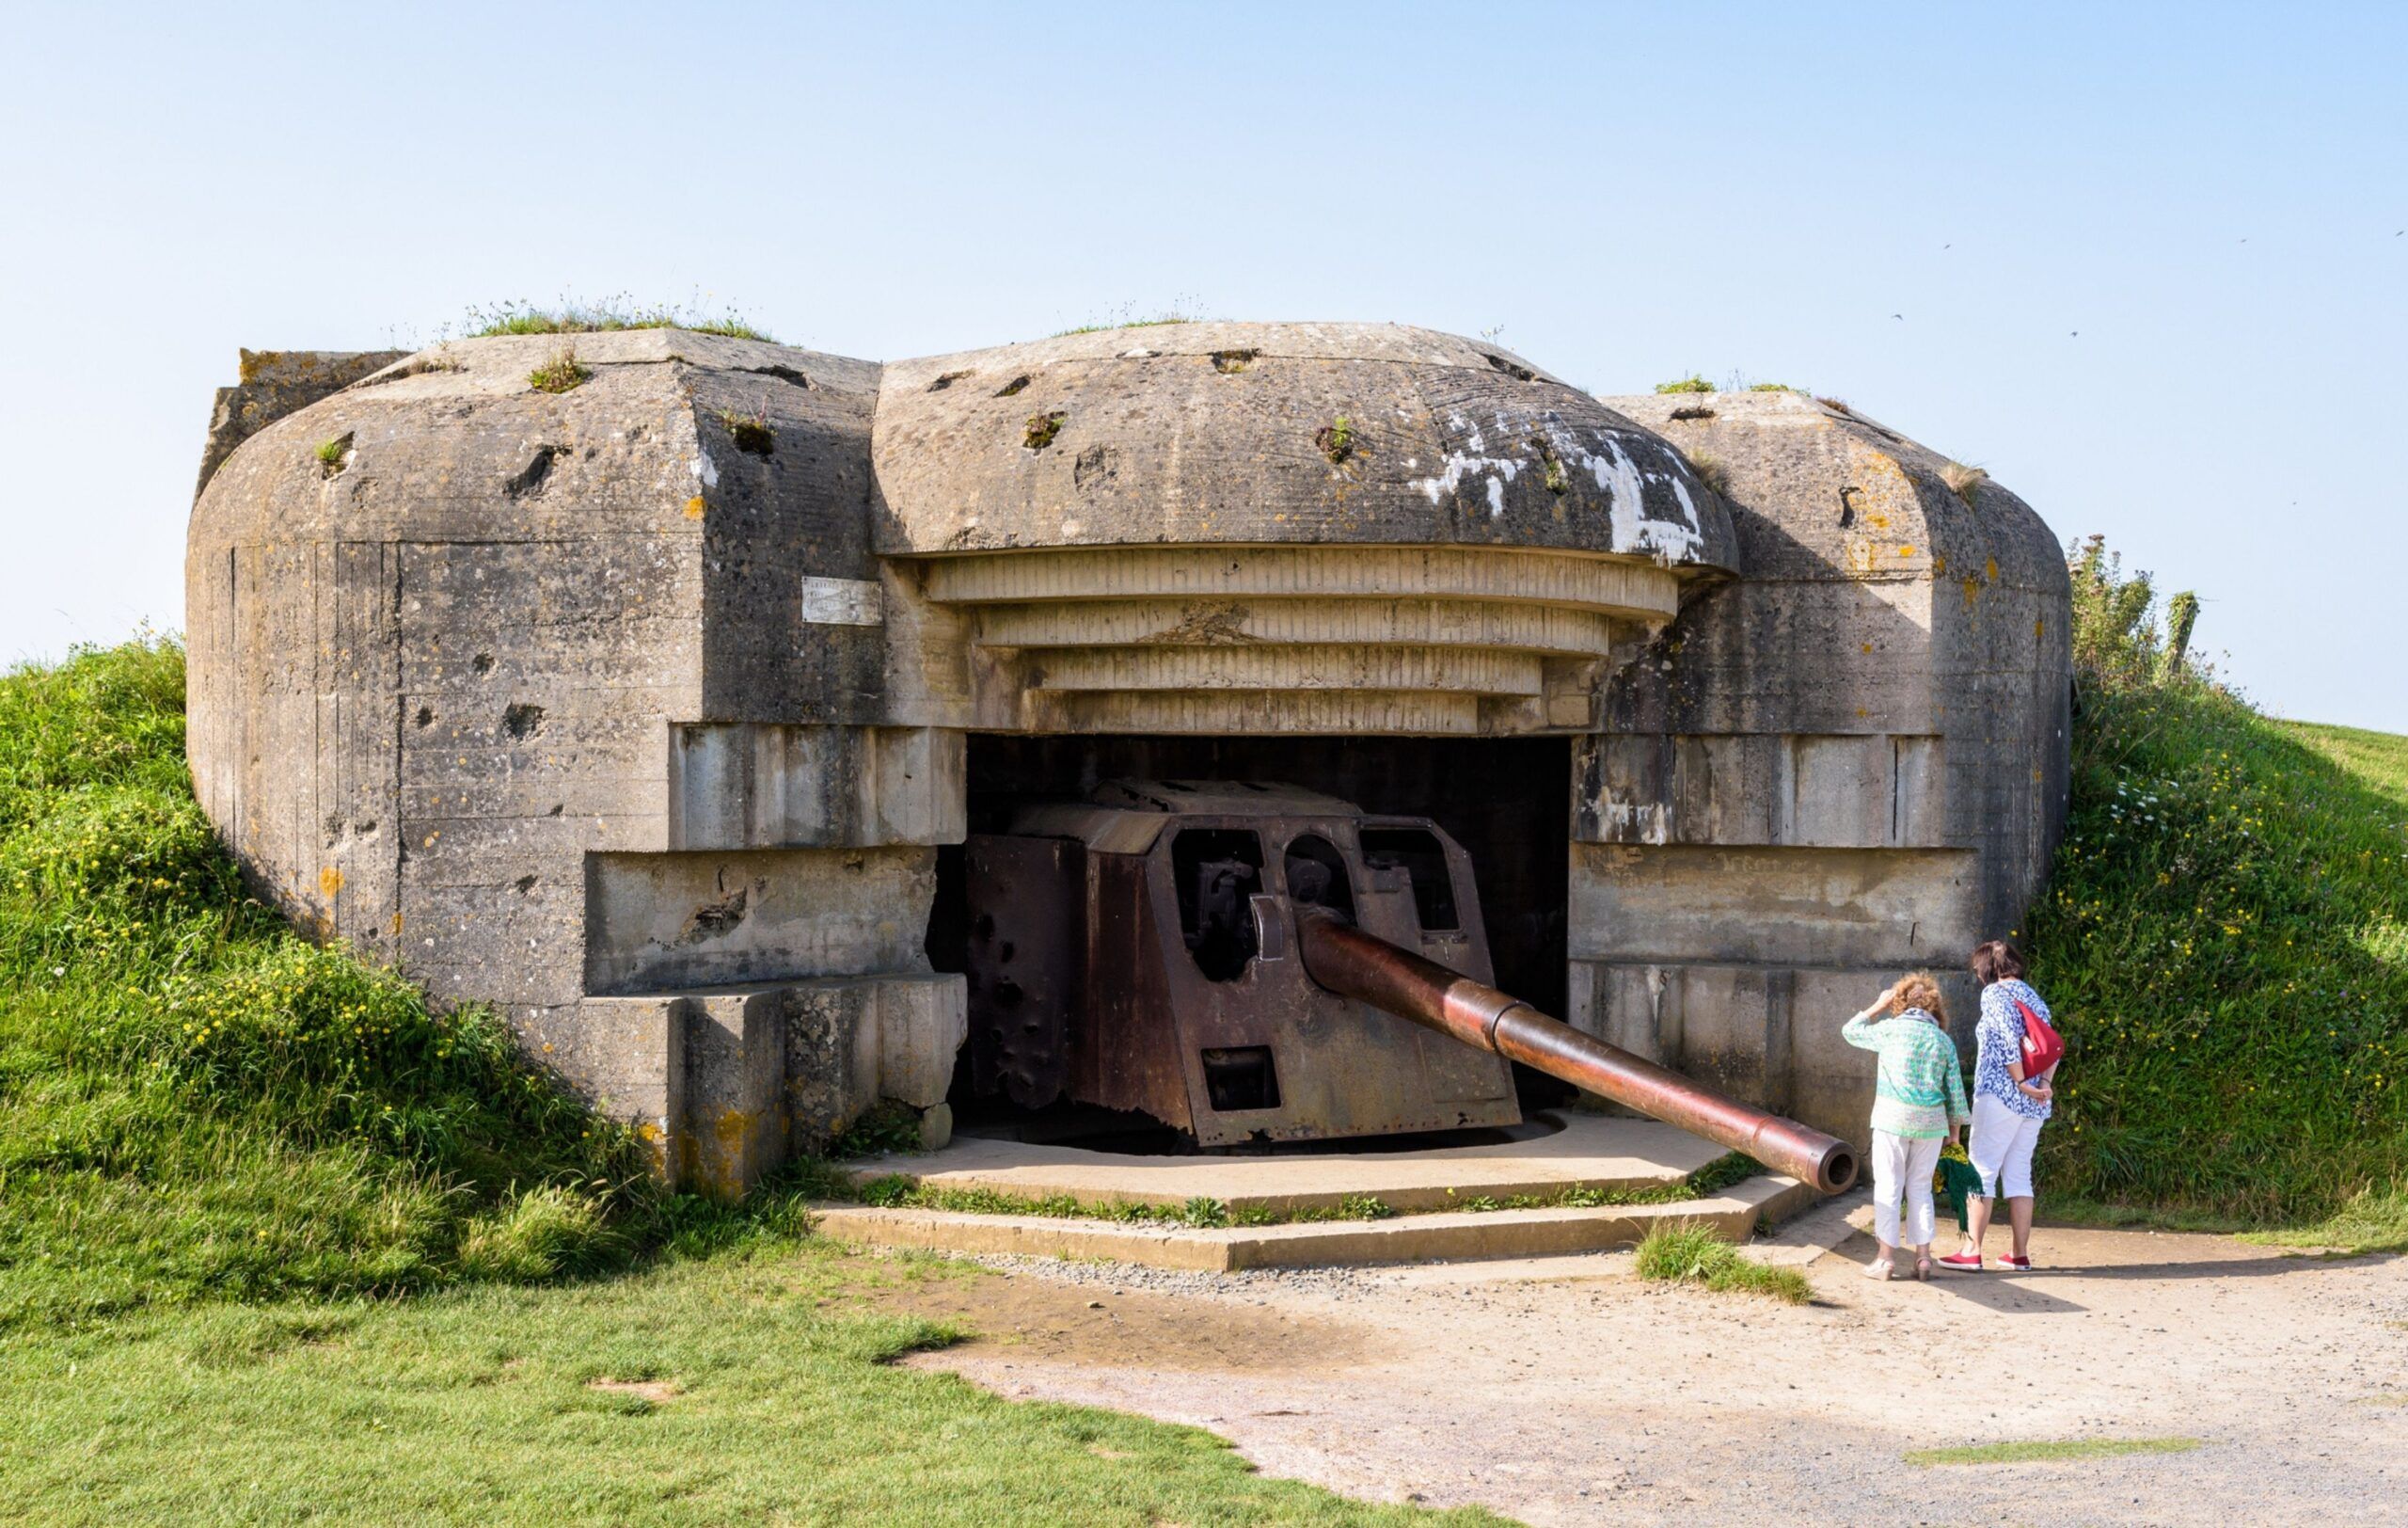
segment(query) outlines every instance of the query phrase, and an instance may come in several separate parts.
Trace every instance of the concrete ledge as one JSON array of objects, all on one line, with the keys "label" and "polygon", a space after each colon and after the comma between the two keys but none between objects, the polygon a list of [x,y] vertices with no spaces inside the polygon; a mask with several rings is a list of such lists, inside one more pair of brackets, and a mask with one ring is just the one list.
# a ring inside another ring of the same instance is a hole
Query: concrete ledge
[{"label": "concrete ledge", "polygon": [[848,1169],[855,1184],[897,1174],[930,1188],[988,1191],[1031,1199],[1068,1195],[1085,1203],[1182,1204],[1195,1198],[1217,1199],[1232,1211],[1260,1210],[1282,1215],[1338,1208],[1349,1196],[1371,1196],[1399,1212],[1456,1210],[1465,1199],[1555,1195],[1577,1188],[1629,1194],[1670,1187],[1723,1154],[1721,1148],[1653,1120],[1567,1113],[1556,1132],[1519,1142],[1421,1151],[1253,1156],[1142,1156],[967,1137],[934,1154],[881,1159]]},{"label": "concrete ledge", "polygon": [[1733,1242],[1746,1242],[1761,1219],[1778,1219],[1815,1199],[1807,1184],[1766,1173],[1709,1199],[1646,1205],[1408,1215],[1390,1219],[1211,1229],[838,1204],[814,1206],[816,1229],[832,1238],[863,1244],[964,1253],[1000,1253],[1065,1258],[1099,1258],[1191,1271],[1354,1265],[1513,1258],[1611,1250],[1635,1245],[1657,1222],[1701,1221]]}]

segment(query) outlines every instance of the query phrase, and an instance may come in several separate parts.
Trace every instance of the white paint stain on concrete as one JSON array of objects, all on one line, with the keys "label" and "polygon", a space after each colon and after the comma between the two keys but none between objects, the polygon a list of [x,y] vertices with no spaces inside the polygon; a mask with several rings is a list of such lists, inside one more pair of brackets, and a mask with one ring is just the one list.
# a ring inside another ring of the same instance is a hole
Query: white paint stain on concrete
[{"label": "white paint stain on concrete", "polygon": [[[1611,551],[1655,555],[1671,562],[1692,559],[1703,544],[1702,517],[1685,482],[1681,465],[1669,447],[1655,447],[1663,464],[1658,468],[1642,467],[1612,431],[1547,424],[1540,426],[1546,446],[1567,471],[1586,471],[1608,500]],[[1502,517],[1505,488],[1523,468],[1539,464],[1538,436],[1527,438],[1523,454],[1491,455],[1481,428],[1454,412],[1448,422],[1465,438],[1467,449],[1449,453],[1439,473],[1409,480],[1408,485],[1424,493],[1434,505],[1461,491],[1467,478],[1486,477],[1482,488],[1492,518]],[[1653,483],[1669,486],[1683,518],[1659,518],[1647,514],[1646,490]],[[1499,431],[1510,435],[1500,415]]]}]

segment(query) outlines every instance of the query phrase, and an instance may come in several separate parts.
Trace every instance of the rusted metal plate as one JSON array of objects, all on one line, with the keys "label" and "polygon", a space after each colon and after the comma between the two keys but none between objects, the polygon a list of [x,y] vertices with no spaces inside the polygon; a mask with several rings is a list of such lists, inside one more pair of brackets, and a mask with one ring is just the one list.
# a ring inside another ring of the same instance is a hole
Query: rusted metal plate
[{"label": "rusted metal plate", "polygon": [[[1509,1070],[1496,1058],[1458,1046],[1428,1046],[1417,1027],[1368,1005],[1330,994],[1312,981],[1291,952],[1280,958],[1262,948],[1232,980],[1212,981],[1190,952],[1175,916],[1157,920],[1155,953],[1176,1020],[1177,1060],[1185,1077],[1191,1128],[1200,1144],[1216,1145],[1353,1137],[1518,1122]],[[1176,909],[1175,852],[1180,834],[1244,831],[1260,836],[1263,894],[1291,899],[1287,851],[1300,839],[1319,839],[1335,848],[1348,869],[1346,890],[1362,923],[1407,942],[1421,938],[1409,887],[1364,867],[1351,815],[1180,815],[1149,856],[1149,886],[1157,906]],[[1276,1100],[1248,1108],[1232,1064],[1252,1052],[1267,1056]],[[1480,945],[1477,963],[1485,970],[1485,945]]]},{"label": "rusted metal plate", "polygon": [[1176,929],[1176,911],[1163,915],[1149,874],[1149,856],[1089,854],[1085,896],[1087,938],[1083,1004],[1074,1025],[1073,1097],[1110,1108],[1141,1112],[1180,1129],[1191,1125],[1189,1095],[1180,1059],[1180,1036],[1159,954],[1159,931],[1166,923]]},{"label": "rusted metal plate", "polygon": [[966,953],[969,1053],[973,1088],[982,1095],[1003,1094],[1022,1106],[1039,1107],[1063,1096],[1070,1074],[1070,1022],[1085,999],[1082,985],[1087,869],[1085,849],[1074,838],[973,834],[964,843],[965,893],[970,913]]}]

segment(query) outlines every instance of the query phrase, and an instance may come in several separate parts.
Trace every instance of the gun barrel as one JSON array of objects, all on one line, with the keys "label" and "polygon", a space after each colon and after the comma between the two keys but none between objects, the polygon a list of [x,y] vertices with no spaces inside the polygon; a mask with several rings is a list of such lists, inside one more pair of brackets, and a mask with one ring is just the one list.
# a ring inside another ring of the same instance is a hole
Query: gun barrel
[{"label": "gun barrel", "polygon": [[1362,931],[1326,908],[1296,906],[1297,941],[1307,974],[1323,987],[1547,1074],[1751,1157],[1766,1166],[1835,1194],[1851,1186],[1858,1172],[1857,1152],[1845,1141],[1729,1097],[1629,1052],[1591,1037],[1510,995]]}]

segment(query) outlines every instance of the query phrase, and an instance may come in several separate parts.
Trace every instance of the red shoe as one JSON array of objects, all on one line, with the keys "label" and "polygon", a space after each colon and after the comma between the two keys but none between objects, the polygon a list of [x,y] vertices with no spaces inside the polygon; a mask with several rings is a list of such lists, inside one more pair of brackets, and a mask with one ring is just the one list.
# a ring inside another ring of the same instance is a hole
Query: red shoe
[{"label": "red shoe", "polygon": [[1961,1271],[1980,1272],[1985,1270],[1984,1260],[1978,1252],[1971,1255],[1961,1253],[1945,1255],[1935,1260],[1939,1265]]},{"label": "red shoe", "polygon": [[2017,1256],[2009,1255],[2002,1258],[2002,1266],[2006,1269],[2016,1271],[2031,1271],[2033,1266],[2031,1260],[2028,1256]]}]

